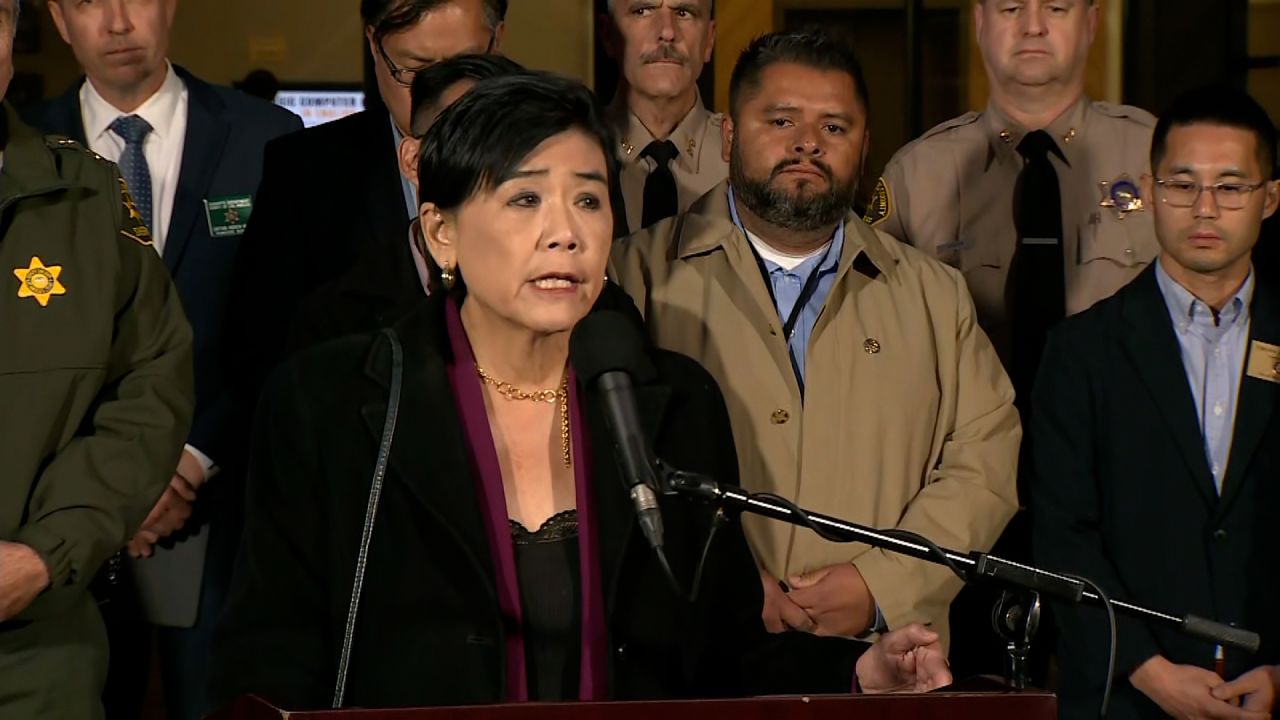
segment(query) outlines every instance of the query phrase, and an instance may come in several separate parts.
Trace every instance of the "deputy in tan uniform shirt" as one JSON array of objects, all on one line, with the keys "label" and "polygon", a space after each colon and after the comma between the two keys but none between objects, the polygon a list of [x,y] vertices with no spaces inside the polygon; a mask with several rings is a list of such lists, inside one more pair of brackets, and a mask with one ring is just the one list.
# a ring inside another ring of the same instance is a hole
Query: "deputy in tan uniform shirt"
[{"label": "deputy in tan uniform shirt", "polygon": [[[634,232],[663,217],[684,211],[696,200],[728,176],[728,164],[720,154],[721,114],[708,112],[696,85],[703,66],[711,58],[715,27],[712,17],[712,0],[610,0],[607,15],[601,18],[601,33],[606,50],[620,65],[620,81],[606,117],[619,139],[618,155],[621,165],[621,192],[627,231]],[[664,163],[671,175],[662,178]],[[646,212],[646,185],[650,206]]]},{"label": "deputy in tan uniform shirt", "polygon": [[[1098,8],[1087,0],[1004,2],[989,0],[975,4],[975,20],[991,86],[991,100],[983,113],[972,112],[939,125],[899,151],[890,161],[874,191],[866,221],[960,270],[966,279],[982,325],[1008,365],[1011,342],[1006,280],[1018,241],[1014,220],[1014,189],[1024,162],[1016,148],[1030,130],[1045,129],[1061,152],[1049,154],[1061,187],[1066,314],[1073,314],[1108,296],[1133,279],[1158,253],[1152,220],[1138,191],[1138,180],[1149,168],[1148,154],[1155,117],[1138,108],[1092,101],[1083,94],[1084,68]],[[1015,6],[1007,18],[1004,5]]]},{"label": "deputy in tan uniform shirt", "polygon": [[[697,101],[668,137],[680,152],[670,165],[678,191],[678,211],[684,212],[699,198],[728,177],[728,163],[722,159],[720,149],[720,129],[724,115],[710,112],[703,106],[700,96],[695,95]],[[638,117],[617,97],[608,109],[607,119],[619,138],[620,182],[629,229],[641,229],[645,182],[658,164],[653,158],[641,157],[642,150],[655,139]]]}]

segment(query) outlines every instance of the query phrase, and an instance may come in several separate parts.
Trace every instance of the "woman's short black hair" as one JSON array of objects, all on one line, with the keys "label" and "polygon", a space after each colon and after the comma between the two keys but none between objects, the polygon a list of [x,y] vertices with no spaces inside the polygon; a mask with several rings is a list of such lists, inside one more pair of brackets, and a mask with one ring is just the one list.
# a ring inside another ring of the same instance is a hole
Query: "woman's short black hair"
[{"label": "woman's short black hair", "polygon": [[531,71],[480,81],[474,88],[442,112],[423,139],[419,156],[419,204],[429,202],[446,211],[457,208],[474,195],[497,186],[509,179],[528,155],[547,139],[577,128],[599,143],[606,163],[610,191],[618,186],[618,166],[613,135],[593,94],[580,82],[550,73]]},{"label": "woman's short black hair", "polygon": [[434,63],[416,73],[411,86],[411,134],[419,138],[427,131],[427,119],[432,116],[441,98],[448,89],[464,80],[479,81],[523,72],[524,68],[514,61],[498,54],[469,54],[453,57]]},{"label": "woman's short black hair", "polygon": [[[576,128],[599,143],[606,165],[609,199],[618,198],[619,167],[614,136],[593,93],[579,82],[550,73],[529,71],[482,80],[454,104],[443,110],[422,140],[419,156],[418,204],[430,202],[442,210],[454,210],[476,194],[496,187],[511,177],[528,155],[547,139]],[[429,254],[425,253],[432,293],[442,289],[440,270]],[[460,298],[466,295],[465,281],[459,272],[451,293]],[[614,204],[613,213],[622,212],[622,208]]]},{"label": "woman's short black hair", "polygon": [[1150,158],[1152,172],[1156,173],[1166,153],[1168,136],[1173,128],[1201,124],[1223,126],[1251,132],[1257,139],[1257,157],[1266,180],[1275,179],[1277,154],[1277,132],[1267,113],[1256,100],[1243,90],[1226,86],[1210,86],[1188,91],[1178,96],[1161,116],[1154,130]]},{"label": "woman's short black hair", "polygon": [[852,78],[857,98],[861,102],[864,113],[870,113],[869,97],[861,65],[851,44],[838,35],[818,27],[812,27],[801,30],[769,33],[754,39],[741,54],[735,64],[730,80],[729,97],[729,110],[731,117],[736,117],[744,94],[759,88],[761,74],[768,66],[783,62],[799,64],[819,70],[844,72]]}]

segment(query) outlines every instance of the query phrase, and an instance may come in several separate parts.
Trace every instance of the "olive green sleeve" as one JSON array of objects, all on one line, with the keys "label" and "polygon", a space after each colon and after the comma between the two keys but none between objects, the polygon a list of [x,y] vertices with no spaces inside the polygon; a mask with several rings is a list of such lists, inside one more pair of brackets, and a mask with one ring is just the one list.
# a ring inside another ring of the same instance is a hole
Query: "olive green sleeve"
[{"label": "olive green sleeve", "polygon": [[100,272],[113,274],[107,285],[114,285],[115,321],[107,374],[74,439],[64,446],[42,470],[29,505],[29,518],[13,539],[36,549],[48,566],[52,584],[20,617],[31,619],[58,613],[79,598],[102,563],[136,532],[172,476],[191,423],[194,405],[192,334],[173,284],[129,198],[122,180],[103,175],[112,186],[105,195],[114,198],[114,216],[103,217],[112,230],[82,230],[76,241],[104,243]]}]

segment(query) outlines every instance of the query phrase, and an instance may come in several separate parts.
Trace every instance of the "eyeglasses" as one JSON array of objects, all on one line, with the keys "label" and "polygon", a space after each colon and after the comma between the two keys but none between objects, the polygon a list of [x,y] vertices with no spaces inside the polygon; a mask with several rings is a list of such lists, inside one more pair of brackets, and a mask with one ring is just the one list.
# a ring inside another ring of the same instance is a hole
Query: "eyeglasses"
[{"label": "eyeglasses", "polygon": [[1265,181],[1254,184],[1242,183],[1219,183],[1207,185],[1185,180],[1156,179],[1155,183],[1163,190],[1161,201],[1172,207],[1189,208],[1195,204],[1203,192],[1207,191],[1211,193],[1217,206],[1224,210],[1239,210],[1247,205],[1253,192],[1265,186]]},{"label": "eyeglasses", "polygon": [[[393,80],[403,87],[411,87],[413,81],[417,74],[430,65],[411,68],[399,66],[390,58],[385,49],[382,39],[377,39],[376,46]],[[491,33],[483,54],[491,53],[496,39],[495,33]]]}]

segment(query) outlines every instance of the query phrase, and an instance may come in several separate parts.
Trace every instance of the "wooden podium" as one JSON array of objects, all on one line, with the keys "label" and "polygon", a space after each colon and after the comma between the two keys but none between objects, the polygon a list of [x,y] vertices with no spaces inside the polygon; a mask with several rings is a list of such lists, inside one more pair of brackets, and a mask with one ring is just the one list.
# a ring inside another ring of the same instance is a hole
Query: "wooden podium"
[{"label": "wooden podium", "polygon": [[209,720],[496,720],[583,720],[601,718],[612,720],[719,720],[827,720],[837,718],[853,720],[1004,720],[1056,720],[1057,712],[1056,698],[1048,692],[973,692],[955,691],[923,694],[887,695],[794,696],[725,700],[588,703],[531,703],[507,705],[410,709],[358,709],[293,712],[280,709],[256,697],[241,698]]}]

